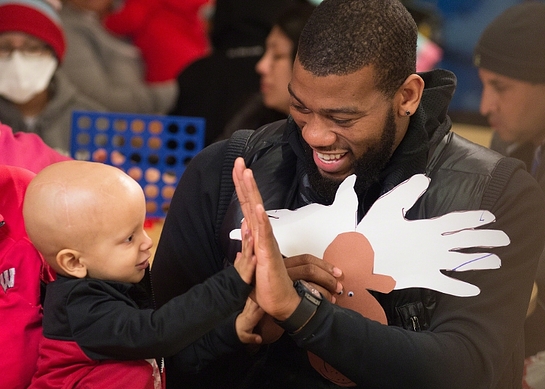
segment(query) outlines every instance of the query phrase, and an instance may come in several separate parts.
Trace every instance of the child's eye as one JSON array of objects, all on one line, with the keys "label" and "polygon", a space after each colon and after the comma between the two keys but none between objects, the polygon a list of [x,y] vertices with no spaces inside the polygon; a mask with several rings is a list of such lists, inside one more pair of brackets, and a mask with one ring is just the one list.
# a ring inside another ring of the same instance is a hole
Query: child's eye
[{"label": "child's eye", "polygon": [[134,235],[129,236],[126,240],[128,242],[132,242],[134,237]]}]

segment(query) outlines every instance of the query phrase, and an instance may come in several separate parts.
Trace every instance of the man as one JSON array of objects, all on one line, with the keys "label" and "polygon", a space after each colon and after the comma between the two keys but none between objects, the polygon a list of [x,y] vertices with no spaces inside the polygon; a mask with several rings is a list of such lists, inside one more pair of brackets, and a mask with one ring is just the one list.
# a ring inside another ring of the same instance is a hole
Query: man
[{"label": "man", "polygon": [[[474,61],[483,84],[483,91],[480,108],[481,114],[486,116],[494,132],[491,148],[504,154],[522,160],[543,189],[545,189],[545,166],[543,162],[542,145],[545,141],[545,2],[526,2],[507,9],[486,28],[479,40],[474,52]],[[529,317],[525,324],[527,357],[545,349],[545,256],[542,255],[537,273],[538,299],[535,310]]]},{"label": "man", "polygon": [[[303,279],[314,284],[324,296],[318,306],[297,318],[291,301],[279,300],[272,316],[288,329],[277,341],[249,350],[243,348],[203,370],[198,365],[189,371],[180,371],[175,357],[167,361],[167,386],[210,388],[332,388],[339,387],[310,367],[307,351],[315,354],[361,388],[521,388],[523,355],[522,329],[539,253],[543,249],[544,203],[541,191],[518,161],[502,157],[450,133],[451,122],[446,113],[456,82],[452,73],[440,70],[420,75],[415,74],[417,28],[408,11],[396,0],[325,0],[316,8],[301,35],[290,86],[290,119],[265,126],[251,135],[243,155],[252,170],[267,209],[296,209],[311,203],[331,204],[340,182],[355,172],[359,222],[379,196],[416,174],[425,173],[431,180],[429,188],[405,216],[409,219],[428,219],[454,211],[486,209],[498,219],[491,228],[505,231],[511,242],[508,246],[490,250],[501,258],[500,269],[447,274],[480,287],[480,295],[462,298],[419,288],[395,290],[387,294],[372,292],[386,313],[387,326],[332,303],[334,294],[342,291],[341,270],[309,254],[285,259],[291,280]],[[155,257],[152,276],[157,301],[160,305],[229,265],[234,247],[227,234],[240,225],[240,211],[236,197],[228,208],[216,243],[216,214],[219,208],[221,171],[228,145],[227,141],[211,145],[192,160],[180,182],[169,211]],[[323,220],[323,229],[328,228],[328,220]]]}]

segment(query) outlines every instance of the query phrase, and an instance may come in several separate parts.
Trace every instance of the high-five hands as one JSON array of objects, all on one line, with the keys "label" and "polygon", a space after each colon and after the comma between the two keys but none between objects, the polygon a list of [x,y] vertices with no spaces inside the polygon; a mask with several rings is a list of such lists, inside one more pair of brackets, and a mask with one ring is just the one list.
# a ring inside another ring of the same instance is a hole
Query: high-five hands
[{"label": "high-five hands", "polygon": [[279,320],[284,320],[289,317],[300,303],[301,299],[293,287],[293,282],[289,276],[275,238],[267,215],[264,209],[262,200],[251,170],[246,168],[242,158],[237,158],[233,171],[233,178],[237,195],[240,202],[246,225],[253,240],[253,248],[256,259],[255,282],[255,300],[262,309],[273,317]]}]

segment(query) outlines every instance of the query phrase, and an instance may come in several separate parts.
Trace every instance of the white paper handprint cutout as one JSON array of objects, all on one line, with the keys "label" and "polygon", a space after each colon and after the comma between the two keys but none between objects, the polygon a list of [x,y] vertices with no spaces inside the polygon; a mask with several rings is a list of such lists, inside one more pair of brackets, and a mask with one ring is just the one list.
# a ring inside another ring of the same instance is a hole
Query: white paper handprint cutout
[{"label": "white paper handprint cutout", "polygon": [[[333,204],[329,206],[312,204],[294,211],[282,210],[267,211],[281,252],[286,257],[307,253],[322,258],[327,247],[341,233],[355,231],[361,233],[369,240],[374,252],[374,273],[390,276],[396,281],[395,289],[422,287],[462,297],[478,295],[478,287],[444,275],[440,270],[462,271],[499,268],[501,264],[500,257],[490,253],[461,253],[453,250],[472,247],[489,248],[509,245],[509,238],[502,230],[474,229],[495,221],[494,215],[486,210],[454,212],[433,219],[407,220],[405,214],[428,188],[430,179],[421,174],[412,177],[378,199],[358,225],[356,226],[357,198],[353,188],[356,179],[354,175],[348,177],[339,187]],[[231,239],[240,239],[240,230],[232,230]]]},{"label": "white paper handprint cutout", "polygon": [[374,250],[374,274],[389,275],[397,281],[394,289],[402,289],[412,287],[423,287],[458,296],[473,296],[479,294],[479,287],[443,275],[440,270],[462,271],[484,269],[495,269],[500,267],[501,261],[498,256],[490,253],[464,253],[453,251],[461,248],[478,247],[488,248],[509,245],[509,237],[503,231],[495,230],[474,229],[495,221],[494,215],[486,210],[454,212],[432,219],[410,220],[405,219],[405,214],[425,191],[429,184],[429,179],[423,175],[415,175],[378,199],[355,229],[368,239]]},{"label": "white paper handprint cutout", "polygon": [[[335,199],[332,205],[326,206],[319,204],[311,204],[293,211],[285,209],[267,211],[275,237],[278,242],[280,250],[284,256],[289,257],[302,254],[310,254],[322,259],[324,251],[337,235],[343,232],[355,231],[357,220],[357,212],[358,202],[357,197],[353,189],[356,179],[356,175],[351,175],[344,180],[337,191]],[[240,229],[232,230],[230,235],[231,239],[241,240]]]}]

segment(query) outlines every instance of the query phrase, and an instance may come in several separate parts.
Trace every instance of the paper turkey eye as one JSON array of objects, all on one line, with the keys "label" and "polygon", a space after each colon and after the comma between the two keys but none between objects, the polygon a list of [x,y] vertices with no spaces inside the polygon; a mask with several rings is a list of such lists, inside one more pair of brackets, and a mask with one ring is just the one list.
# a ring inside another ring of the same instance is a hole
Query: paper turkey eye
[{"label": "paper turkey eye", "polygon": [[354,292],[353,291],[349,291],[348,293],[348,297],[353,297],[354,296]]}]

